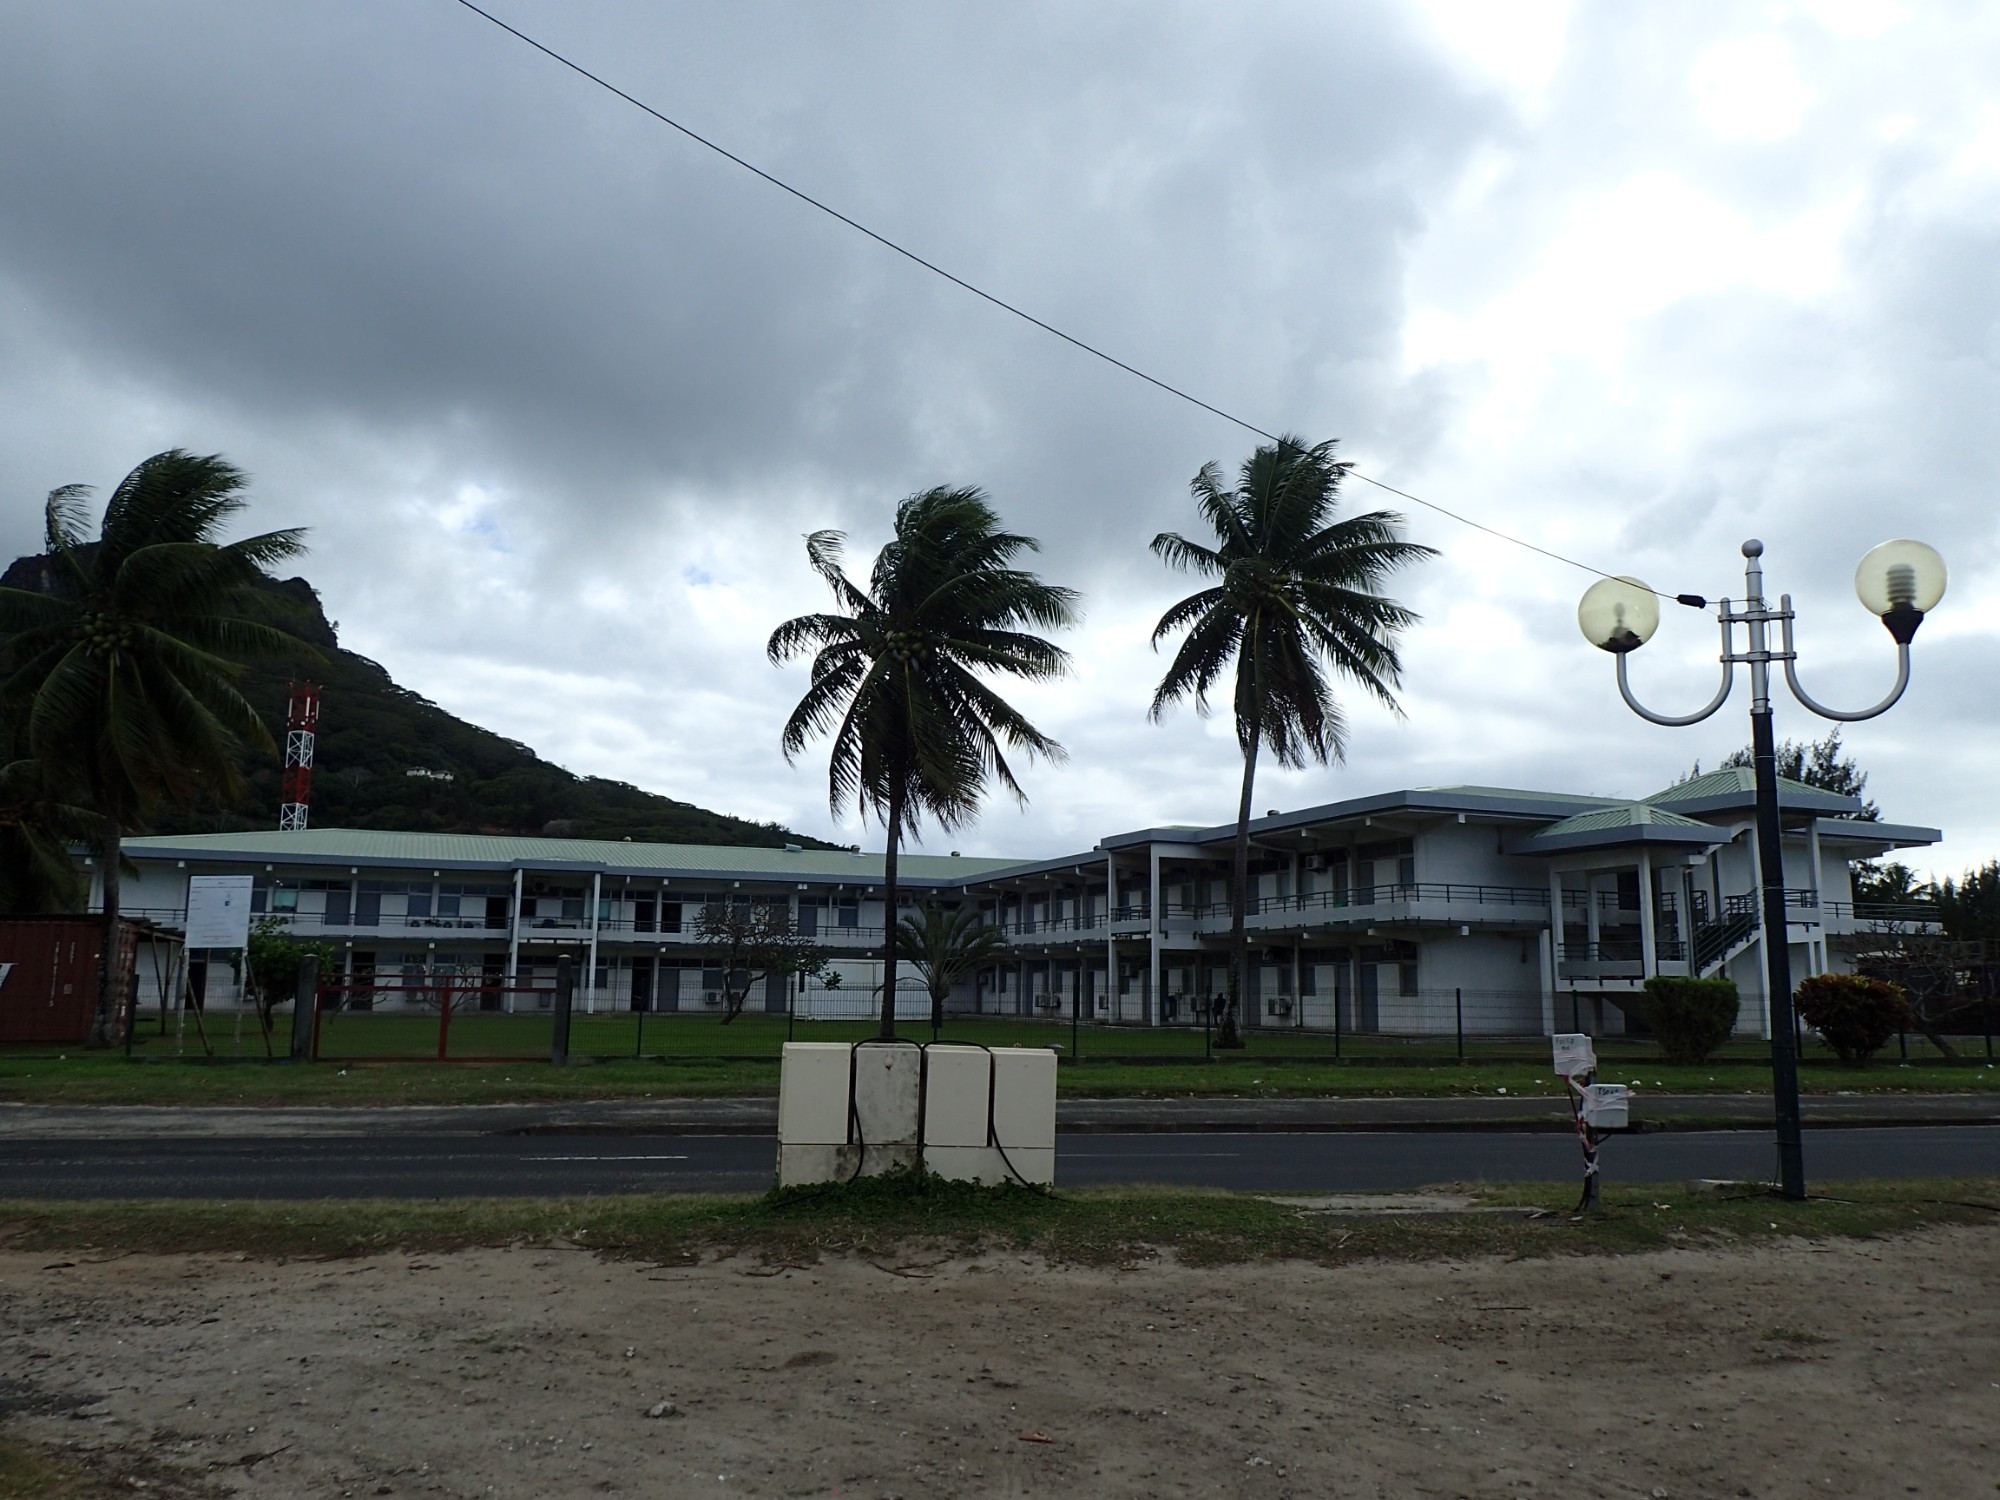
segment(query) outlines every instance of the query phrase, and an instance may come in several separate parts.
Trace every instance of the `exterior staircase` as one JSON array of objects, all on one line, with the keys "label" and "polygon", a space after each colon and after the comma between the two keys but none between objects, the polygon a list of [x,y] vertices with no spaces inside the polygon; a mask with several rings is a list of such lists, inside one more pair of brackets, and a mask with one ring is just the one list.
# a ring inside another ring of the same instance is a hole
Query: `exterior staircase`
[{"label": "exterior staircase", "polygon": [[1691,957],[1694,975],[1704,978],[1714,977],[1756,938],[1760,924],[1757,896],[1753,893],[1727,897],[1721,916],[1709,916],[1704,906],[1697,911]]}]

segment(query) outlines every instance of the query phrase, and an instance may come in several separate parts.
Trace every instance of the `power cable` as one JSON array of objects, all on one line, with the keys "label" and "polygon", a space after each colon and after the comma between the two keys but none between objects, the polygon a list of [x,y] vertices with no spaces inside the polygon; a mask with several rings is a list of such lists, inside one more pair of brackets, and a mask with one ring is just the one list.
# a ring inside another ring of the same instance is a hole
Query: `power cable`
[{"label": "power cable", "polygon": [[[457,4],[535,50],[701,146],[925,270],[1070,345],[1166,393],[1271,442],[1282,442],[1280,436],[1139,368],[959,276],[738,155],[469,0],[456,0]],[[1348,472],[1355,478],[1465,525],[1569,566],[1609,579],[1615,576],[1592,565],[1525,540],[1369,476],[1350,466]],[[1705,609],[1705,597],[1648,590],[1659,597]]]}]

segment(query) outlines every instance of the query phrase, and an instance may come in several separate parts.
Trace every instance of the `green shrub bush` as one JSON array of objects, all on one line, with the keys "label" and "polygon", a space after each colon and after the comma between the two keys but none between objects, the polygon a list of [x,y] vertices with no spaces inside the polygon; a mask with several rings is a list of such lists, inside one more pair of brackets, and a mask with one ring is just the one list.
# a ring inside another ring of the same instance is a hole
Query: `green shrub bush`
[{"label": "green shrub bush", "polygon": [[1798,1015],[1833,1047],[1844,1065],[1859,1067],[1913,1019],[1905,990],[1895,983],[1859,975],[1821,974],[1805,979],[1796,989],[1795,1004]]},{"label": "green shrub bush", "polygon": [[1739,1012],[1739,992],[1733,980],[1656,976],[1645,981],[1644,1014],[1669,1063],[1692,1065],[1704,1062],[1731,1034]]}]

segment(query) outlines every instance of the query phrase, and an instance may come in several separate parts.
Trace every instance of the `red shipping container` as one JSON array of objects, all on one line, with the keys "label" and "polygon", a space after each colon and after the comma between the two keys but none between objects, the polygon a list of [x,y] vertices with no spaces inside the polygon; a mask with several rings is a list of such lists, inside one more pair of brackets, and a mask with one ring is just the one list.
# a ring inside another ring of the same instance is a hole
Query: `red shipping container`
[{"label": "red shipping container", "polygon": [[[83,1044],[88,1039],[95,1008],[98,968],[104,926],[102,918],[90,916],[0,917],[0,1044],[41,1043]],[[131,995],[136,973],[139,924],[121,921],[118,962],[120,1000]],[[122,1040],[125,1005],[113,1019],[114,1034]]]}]

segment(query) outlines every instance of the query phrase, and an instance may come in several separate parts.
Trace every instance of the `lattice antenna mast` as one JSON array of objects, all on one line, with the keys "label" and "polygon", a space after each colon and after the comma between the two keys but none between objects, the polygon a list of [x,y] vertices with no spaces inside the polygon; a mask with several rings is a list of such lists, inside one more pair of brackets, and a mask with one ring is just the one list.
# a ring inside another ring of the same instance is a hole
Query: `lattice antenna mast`
[{"label": "lattice antenna mast", "polygon": [[307,829],[319,702],[319,687],[311,681],[290,683],[290,692],[279,824],[280,831]]}]

